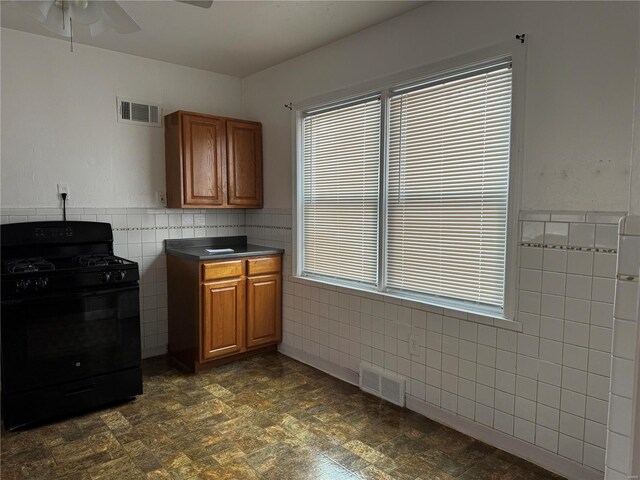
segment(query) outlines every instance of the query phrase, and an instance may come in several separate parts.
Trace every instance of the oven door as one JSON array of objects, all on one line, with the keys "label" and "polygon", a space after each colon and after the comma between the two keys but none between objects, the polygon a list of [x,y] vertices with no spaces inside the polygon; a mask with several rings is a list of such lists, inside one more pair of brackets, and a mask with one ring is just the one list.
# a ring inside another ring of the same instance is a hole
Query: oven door
[{"label": "oven door", "polygon": [[15,393],[139,366],[141,360],[139,301],[139,288],[136,284],[124,287],[59,294],[43,295],[38,297],[2,302],[1,330],[2,382],[3,393]]}]

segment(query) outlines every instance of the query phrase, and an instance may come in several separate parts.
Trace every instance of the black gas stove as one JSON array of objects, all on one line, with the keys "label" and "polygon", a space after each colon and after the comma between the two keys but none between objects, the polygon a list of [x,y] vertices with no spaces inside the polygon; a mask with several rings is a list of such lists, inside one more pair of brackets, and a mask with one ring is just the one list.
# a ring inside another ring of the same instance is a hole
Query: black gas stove
[{"label": "black gas stove", "polygon": [[117,284],[139,281],[137,263],[113,255],[111,226],[107,223],[85,222],[33,222],[2,225],[2,298],[20,298],[44,293],[67,291],[75,289]]},{"label": "black gas stove", "polygon": [[137,263],[113,255],[112,227],[107,223],[87,222],[29,222],[2,225],[1,238],[2,270],[1,300],[2,412],[5,427],[12,428],[91,408],[142,393],[140,358],[139,272]]}]

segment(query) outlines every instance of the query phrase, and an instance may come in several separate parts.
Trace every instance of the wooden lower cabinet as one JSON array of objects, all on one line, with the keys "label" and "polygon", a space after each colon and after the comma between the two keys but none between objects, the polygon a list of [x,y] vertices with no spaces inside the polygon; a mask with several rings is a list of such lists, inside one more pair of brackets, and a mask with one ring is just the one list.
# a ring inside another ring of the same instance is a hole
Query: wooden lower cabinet
[{"label": "wooden lower cabinet", "polygon": [[281,340],[282,279],[280,255],[240,259],[200,262],[172,256],[167,256],[169,336],[169,354],[188,368],[194,371],[238,357],[276,347]]},{"label": "wooden lower cabinet", "polygon": [[250,348],[279,342],[281,338],[281,274],[270,274],[247,278],[247,347]]},{"label": "wooden lower cabinet", "polygon": [[241,279],[234,280],[205,283],[202,288],[203,303],[201,360],[203,361],[243,351],[245,347],[245,281]]}]

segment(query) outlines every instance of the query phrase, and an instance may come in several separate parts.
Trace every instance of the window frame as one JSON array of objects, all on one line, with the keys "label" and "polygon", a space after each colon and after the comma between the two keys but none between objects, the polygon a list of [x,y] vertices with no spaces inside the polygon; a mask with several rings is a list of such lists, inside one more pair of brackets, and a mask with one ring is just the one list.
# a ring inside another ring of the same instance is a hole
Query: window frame
[{"label": "window frame", "polygon": [[[325,284],[381,295],[503,320],[515,320],[518,283],[518,221],[521,199],[522,172],[524,136],[523,126],[525,99],[526,61],[526,45],[515,40],[491,46],[424,66],[294,103],[291,128],[294,133],[292,140],[293,167],[293,253],[292,272],[294,277]],[[512,116],[511,121],[509,189],[507,208],[504,296],[503,309],[474,304],[464,301],[422,294],[401,293],[387,290],[386,277],[387,221],[388,181],[388,128],[390,96],[399,90],[423,83],[431,83],[473,68],[507,59],[512,63]],[[360,283],[303,273],[303,155],[302,123],[305,116],[311,111],[335,107],[379,94],[381,101],[381,130],[379,178],[378,256],[378,285],[370,288]]]}]

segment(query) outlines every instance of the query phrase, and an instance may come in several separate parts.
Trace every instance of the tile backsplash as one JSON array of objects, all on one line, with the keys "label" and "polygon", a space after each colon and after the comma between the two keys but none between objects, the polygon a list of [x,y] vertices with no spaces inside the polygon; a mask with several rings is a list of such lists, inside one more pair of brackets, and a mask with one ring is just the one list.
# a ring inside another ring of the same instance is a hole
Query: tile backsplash
[{"label": "tile backsplash", "polygon": [[[494,323],[484,317],[413,302],[294,278],[292,274],[292,217],[289,209],[271,209],[222,212],[151,209],[69,209],[69,219],[105,221],[113,224],[116,253],[139,262],[142,274],[141,297],[145,356],[163,354],[167,344],[166,265],[162,241],[167,238],[247,234],[249,242],[285,248],[283,283],[283,349],[357,372],[361,361],[371,363],[408,378],[407,393],[416,399],[537,446],[600,472],[604,472],[617,248],[617,223],[623,212],[520,212],[517,322]],[[59,209],[2,210],[2,222],[60,219]],[[419,336],[419,355],[409,355],[409,335]]]},{"label": "tile backsplash", "polygon": [[[530,397],[520,401],[516,386],[516,400],[514,434],[539,446],[600,471],[604,470],[609,379],[610,375],[614,296],[616,268],[618,220],[623,214],[559,214],[536,212],[522,212],[521,217],[519,307],[518,319],[523,325],[522,336],[534,347],[522,352],[518,343],[517,376],[521,360],[526,358],[525,365],[537,364],[537,371],[527,366],[529,377],[537,382],[535,399],[533,384]],[[518,411],[517,402],[527,405]]]}]

